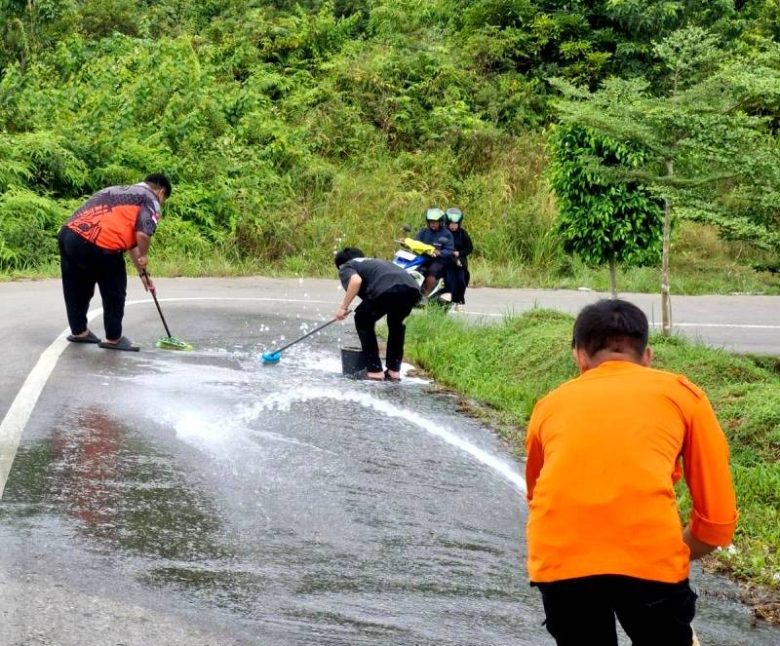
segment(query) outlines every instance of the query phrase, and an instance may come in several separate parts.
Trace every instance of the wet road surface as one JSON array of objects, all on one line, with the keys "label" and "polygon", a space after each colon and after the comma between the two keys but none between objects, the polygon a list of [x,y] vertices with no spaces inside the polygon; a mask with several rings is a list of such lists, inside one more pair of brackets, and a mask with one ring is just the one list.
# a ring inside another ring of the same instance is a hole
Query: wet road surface
[{"label": "wet road surface", "polygon": [[[431,393],[425,383],[408,379],[398,385],[356,382],[342,378],[338,347],[356,343],[351,321],[333,326],[284,352],[279,365],[262,365],[257,357],[331,317],[331,304],[242,301],[163,301],[171,330],[195,345],[195,352],[179,353],[153,348],[160,321],[148,303],[127,308],[127,333],[144,347],[138,355],[72,345],[65,347],[26,425],[0,507],[0,644],[271,644],[551,644],[541,624],[541,603],[524,576],[522,467],[489,431],[458,415],[450,397]],[[696,626],[703,644],[777,644],[780,630],[752,626],[749,610],[734,601],[735,591],[723,579],[694,575],[702,596]]]}]

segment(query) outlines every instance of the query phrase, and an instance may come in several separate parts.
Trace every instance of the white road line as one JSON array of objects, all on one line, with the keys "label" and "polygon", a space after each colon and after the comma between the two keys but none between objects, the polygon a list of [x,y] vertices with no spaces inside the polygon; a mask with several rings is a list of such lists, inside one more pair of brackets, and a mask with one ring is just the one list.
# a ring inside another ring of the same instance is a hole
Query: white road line
[{"label": "white road line", "polygon": [[[736,329],[780,330],[780,325],[772,324],[718,323],[674,322],[672,328],[713,328]],[[503,318],[516,316],[534,309],[534,307],[530,307],[526,309],[517,309],[503,313],[487,312],[482,312],[471,310],[465,311],[461,313],[453,313],[457,316],[469,316],[475,318],[487,317],[498,318]],[[649,326],[656,328],[661,328],[663,323],[650,321]],[[556,309],[553,307],[544,309]]]},{"label": "white road line", "polygon": [[60,355],[68,344],[65,337],[70,330],[66,330],[42,353],[37,363],[30,373],[17,394],[0,426],[0,498],[1,498],[18,446],[21,435],[28,421],[32,411]]},{"label": "white road line", "polygon": [[[674,323],[672,327],[707,328],[721,328],[744,329],[758,329],[775,330],[780,329],[780,325],[766,324],[744,324],[698,323]],[[660,327],[660,324],[655,324],[655,326]]]},{"label": "white road line", "polygon": [[[339,301],[338,299],[330,300],[299,299],[281,298],[257,297],[175,297],[161,298],[157,297],[159,302],[196,301],[238,301],[261,302],[270,302],[328,304],[336,305]],[[152,303],[152,299],[145,299],[143,300],[130,301],[126,304]]]},{"label": "white road line", "polygon": [[[41,393],[54,369],[61,354],[69,344],[66,338],[70,331],[67,327],[42,353],[14,399],[0,425],[0,499],[1,499],[17,452],[21,436],[27,424]],[[157,299],[161,301],[254,301],[300,303],[334,304],[338,301],[320,301],[316,300],[242,297],[186,297]],[[127,301],[125,306],[152,303],[151,299]],[[102,314],[102,308],[88,313],[88,322]]]},{"label": "white road line", "polygon": [[[66,338],[70,331],[67,327],[42,353],[14,399],[0,426],[0,499],[1,499],[18,447],[22,433],[27,424],[42,391],[61,354],[69,344]],[[88,315],[88,321],[102,314],[102,309],[92,311]]]},{"label": "white road line", "polygon": [[[44,387],[60,356],[69,343],[66,338],[70,330],[66,329],[44,350],[14,399],[8,411],[0,424],[0,500],[18,448],[21,436]],[[228,301],[280,302],[289,303],[334,304],[338,301],[255,297],[175,297],[173,298],[159,298],[159,302]],[[777,325],[700,323],[675,323],[674,327],[730,328],[753,329],[780,329]],[[495,317],[504,317],[510,314],[467,312],[472,316]],[[150,299],[128,301],[126,305],[148,304],[154,302]],[[88,322],[102,314],[102,309],[91,311],[88,315]]]}]

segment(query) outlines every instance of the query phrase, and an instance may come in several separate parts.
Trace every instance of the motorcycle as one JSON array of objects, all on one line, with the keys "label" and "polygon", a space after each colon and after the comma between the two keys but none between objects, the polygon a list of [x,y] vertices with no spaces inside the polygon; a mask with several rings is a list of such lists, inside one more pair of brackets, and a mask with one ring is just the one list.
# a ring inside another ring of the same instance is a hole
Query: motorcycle
[{"label": "motorcycle", "polygon": [[[417,283],[421,289],[425,277],[425,267],[433,256],[436,249],[436,245],[427,244],[410,237],[406,237],[397,241],[401,248],[396,251],[392,263],[405,270]],[[446,290],[443,278],[440,278],[427,297],[423,297],[417,306],[424,307],[430,303],[448,309],[451,305],[451,294]]]}]

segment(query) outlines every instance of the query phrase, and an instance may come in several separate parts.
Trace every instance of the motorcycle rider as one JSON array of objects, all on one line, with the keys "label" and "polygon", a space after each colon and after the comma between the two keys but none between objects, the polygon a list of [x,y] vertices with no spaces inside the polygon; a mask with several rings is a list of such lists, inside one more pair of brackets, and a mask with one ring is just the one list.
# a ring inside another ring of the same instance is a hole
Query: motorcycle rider
[{"label": "motorcycle rider", "polygon": [[465,305],[465,292],[470,280],[470,274],[468,270],[468,256],[473,252],[473,244],[469,235],[463,227],[463,214],[460,208],[450,206],[445,213],[447,228],[453,236],[454,242],[453,260],[449,265],[445,279],[446,289],[451,293],[453,306],[455,311],[461,311]]},{"label": "motorcycle rider", "polygon": [[436,247],[433,256],[424,271],[425,278],[421,290],[423,298],[427,298],[437,281],[444,276],[450,263],[454,249],[454,240],[450,231],[444,226],[445,214],[441,208],[431,207],[426,210],[425,215],[426,226],[418,231],[414,239]]}]

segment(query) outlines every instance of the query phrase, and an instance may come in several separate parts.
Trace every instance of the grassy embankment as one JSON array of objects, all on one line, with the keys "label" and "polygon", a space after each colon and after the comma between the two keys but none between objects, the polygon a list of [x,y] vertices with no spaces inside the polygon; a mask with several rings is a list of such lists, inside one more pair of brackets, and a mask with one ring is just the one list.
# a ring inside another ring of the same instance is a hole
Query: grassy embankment
[{"label": "grassy embankment", "polygon": [[[183,218],[189,212],[186,197],[176,184],[150,248],[150,272],[155,276],[243,276],[250,275],[335,277],[331,259],[338,247],[360,246],[367,254],[390,259],[397,246],[395,240],[403,236],[402,225],[423,226],[423,209],[432,204],[461,206],[466,214],[465,225],[476,245],[471,261],[472,286],[503,287],[575,288],[583,286],[603,292],[609,289],[607,268],[592,268],[565,253],[555,232],[556,208],[545,174],[544,135],[529,133],[513,140],[491,163],[458,181],[452,168],[408,157],[394,158],[381,154],[362,165],[349,163],[334,171],[327,191],[273,204],[268,213],[256,216],[259,222],[233,235],[210,240]],[[681,220],[672,232],[671,287],[675,294],[732,293],[780,294],[780,274],[754,270],[755,265],[773,266],[777,259],[769,252],[744,244],[721,240],[713,228]],[[57,215],[13,263],[0,263],[0,280],[58,277],[56,230],[81,200],[60,203]],[[660,278],[657,266],[620,269],[618,283],[621,292],[659,292]]]},{"label": "grassy embankment", "polygon": [[[758,272],[740,258],[740,251],[737,246],[718,239],[713,229],[692,223],[682,223],[675,243],[672,273],[672,291],[676,294],[727,294],[731,293],[780,294],[780,275],[767,272]],[[288,258],[272,264],[263,259],[238,259],[215,248],[210,254],[192,256],[174,247],[164,247],[153,242],[150,255],[151,269],[156,276],[221,277],[259,275],[281,277],[304,276],[334,278],[332,263],[312,252],[305,261],[300,258],[291,266]],[[564,268],[559,257],[554,266],[544,262],[503,262],[481,256],[478,249],[471,263],[472,287],[511,287],[573,289],[584,287],[603,292],[609,291],[608,269],[588,267],[575,258],[566,258]],[[628,268],[618,274],[621,292],[655,293],[659,291],[660,280],[658,268],[653,267]],[[0,271],[0,281],[53,278],[59,278],[59,263],[53,258],[48,262],[29,268]],[[363,245],[370,249],[371,241],[354,236],[346,244]],[[392,246],[377,251],[376,255],[391,258],[393,251]]]},{"label": "grassy embankment", "polygon": [[[736,356],[674,337],[653,336],[650,342],[655,351],[654,367],[685,374],[707,391],[729,440],[740,515],[733,548],[716,552],[705,560],[705,567],[723,571],[742,582],[746,597],[760,616],[780,622],[780,413],[780,359]],[[407,357],[436,379],[438,383],[463,395],[463,408],[497,430],[519,456],[523,454],[523,428],[538,397],[576,374],[570,353],[571,316],[541,309],[517,317],[507,318],[499,325],[473,325],[433,311],[411,317],[407,335]],[[689,501],[680,488],[680,502],[685,513]]]}]

